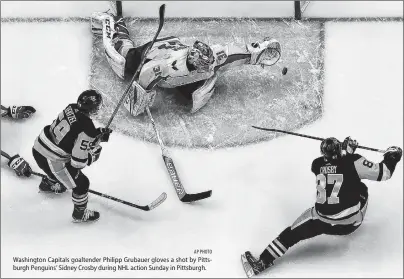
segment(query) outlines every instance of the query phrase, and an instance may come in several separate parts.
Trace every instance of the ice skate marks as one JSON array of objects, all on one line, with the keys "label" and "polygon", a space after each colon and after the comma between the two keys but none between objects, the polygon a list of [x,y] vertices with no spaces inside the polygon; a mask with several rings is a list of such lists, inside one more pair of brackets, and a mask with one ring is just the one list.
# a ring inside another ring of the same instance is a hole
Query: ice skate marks
[{"label": "ice skate marks", "polygon": [[[189,100],[175,89],[158,89],[155,103],[152,110],[161,131],[161,135],[167,147],[177,146],[191,148],[203,148],[216,149],[249,144],[269,140],[280,135],[255,131],[249,126],[256,125],[287,130],[295,130],[320,118],[322,113],[323,75],[322,65],[323,57],[321,36],[322,24],[317,22],[306,22],[301,24],[280,22],[268,20],[218,19],[187,20],[167,20],[159,37],[176,36],[185,44],[192,45],[196,39],[212,44],[244,44],[262,40],[270,29],[271,37],[276,38],[282,44],[282,59],[274,66],[262,68],[258,66],[246,65],[234,67],[222,72],[219,69],[215,92],[207,104],[199,111],[193,114],[189,112]],[[94,36],[92,63],[90,74],[90,83],[104,95],[105,108],[101,113],[98,120],[105,124],[128,84],[118,78],[106,60],[101,39]],[[157,142],[144,114],[134,118],[122,107],[112,125],[113,129],[147,142]],[[157,24],[153,20],[127,20],[127,27],[137,47],[150,40],[150,33]],[[288,75],[282,75],[283,66],[288,66]]]}]

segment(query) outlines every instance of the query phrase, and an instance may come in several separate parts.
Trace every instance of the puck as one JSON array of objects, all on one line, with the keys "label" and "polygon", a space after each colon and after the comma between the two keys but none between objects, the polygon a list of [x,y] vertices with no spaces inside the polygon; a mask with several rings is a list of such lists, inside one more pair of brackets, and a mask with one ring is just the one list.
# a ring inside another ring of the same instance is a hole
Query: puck
[{"label": "puck", "polygon": [[282,74],[285,75],[286,75],[286,74],[288,70],[285,66],[282,71]]}]

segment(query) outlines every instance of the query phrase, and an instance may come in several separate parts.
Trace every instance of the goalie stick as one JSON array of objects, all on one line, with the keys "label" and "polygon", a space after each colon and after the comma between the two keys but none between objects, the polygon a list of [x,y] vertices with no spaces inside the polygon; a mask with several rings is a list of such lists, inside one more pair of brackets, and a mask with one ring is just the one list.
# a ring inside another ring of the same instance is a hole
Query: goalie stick
[{"label": "goalie stick", "polygon": [[[154,120],[150,111],[149,107],[146,107],[146,110],[151,122],[153,127],[160,146],[161,147],[162,155],[165,165],[174,187],[180,201],[188,203],[208,198],[212,195],[212,190],[207,191],[194,194],[187,194],[180,180],[178,175],[173,161],[170,156],[161,139],[157,128]],[[136,83],[135,82],[135,86],[140,90],[145,90],[141,86]]]},{"label": "goalie stick", "polygon": [[[89,189],[89,192],[96,195],[127,205],[133,207],[137,208],[144,211],[149,211],[157,207],[165,201],[168,195],[164,192],[155,200],[151,203],[147,205],[140,205],[134,204],[124,200],[108,195]],[[48,176],[45,175],[37,172],[31,171],[31,174],[40,177],[44,178],[48,180],[49,180]],[[1,151],[1,155],[6,158],[9,159],[12,157],[10,155],[3,151]]]},{"label": "goalie stick", "polygon": [[[324,141],[324,138],[316,137],[302,134],[275,129],[258,127],[256,126],[252,126],[253,128],[266,131],[279,132],[293,135],[302,137],[318,140]],[[387,152],[384,150],[362,146],[358,145],[357,149],[358,148],[359,148],[372,151],[383,153]]]}]

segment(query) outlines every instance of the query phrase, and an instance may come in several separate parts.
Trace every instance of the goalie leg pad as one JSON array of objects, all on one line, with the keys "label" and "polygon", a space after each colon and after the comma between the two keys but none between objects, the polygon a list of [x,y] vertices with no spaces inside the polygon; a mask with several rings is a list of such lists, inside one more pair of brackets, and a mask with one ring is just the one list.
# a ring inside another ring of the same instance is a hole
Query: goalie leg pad
[{"label": "goalie leg pad", "polygon": [[107,13],[94,13],[91,18],[91,22],[92,30],[97,35],[102,25],[102,29],[103,45],[105,50],[105,54],[108,62],[113,70],[121,79],[125,79],[125,72],[126,56],[129,50],[134,47],[133,42],[130,40],[128,30],[127,32],[126,26],[122,18],[118,19],[118,22],[116,22],[113,16]]},{"label": "goalie leg pad", "polygon": [[215,74],[210,78],[205,81],[200,87],[193,92],[192,93],[192,106],[191,113],[195,113],[196,112],[204,106],[205,106],[213,94],[215,88],[215,84],[217,79],[217,75]]},{"label": "goalie leg pad", "polygon": [[91,30],[94,35],[101,36],[103,35],[103,20],[106,20],[104,19],[110,16],[110,15],[104,12],[93,12],[90,19],[91,26]]},{"label": "goalie leg pad", "polygon": [[132,114],[130,115],[136,116],[144,112],[145,108],[147,107],[151,107],[153,104],[155,99],[156,91],[154,90],[147,91],[145,90],[135,81],[132,85],[130,91],[131,89],[131,93],[129,93],[127,98],[124,103],[124,107]]}]

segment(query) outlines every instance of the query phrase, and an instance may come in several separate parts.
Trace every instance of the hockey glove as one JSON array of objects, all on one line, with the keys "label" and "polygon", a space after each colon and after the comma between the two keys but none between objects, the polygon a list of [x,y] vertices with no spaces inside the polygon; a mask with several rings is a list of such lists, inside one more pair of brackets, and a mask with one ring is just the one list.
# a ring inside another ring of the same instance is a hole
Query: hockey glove
[{"label": "hockey glove", "polygon": [[342,144],[342,150],[349,154],[354,154],[356,149],[358,146],[358,142],[350,137],[346,137],[343,143]]},{"label": "hockey glove", "polygon": [[29,118],[32,114],[36,112],[36,110],[31,106],[12,106],[9,108],[9,112],[8,115],[13,118],[16,119],[22,119]]},{"label": "hockey glove", "polygon": [[88,160],[87,165],[90,166],[90,165],[98,160],[100,156],[102,150],[102,146],[101,148],[100,144],[89,150],[88,156]]},{"label": "hockey glove", "polygon": [[280,44],[277,40],[273,39],[265,38],[263,42],[259,42],[247,44],[247,49],[251,54],[250,64],[254,65],[258,64],[262,66],[266,65],[267,66],[271,66],[278,62],[281,57],[281,48]]},{"label": "hockey glove", "polygon": [[109,141],[109,137],[112,132],[112,129],[106,128],[97,128],[97,130],[99,133],[99,135],[101,142],[107,142]]},{"label": "hockey glove", "polygon": [[400,161],[402,156],[402,150],[400,147],[392,146],[393,147],[389,147],[384,154],[384,160],[387,161],[392,161],[396,163]]},{"label": "hockey glove", "polygon": [[32,173],[32,171],[28,163],[21,157],[18,154],[12,157],[11,157],[8,163],[8,166],[14,170],[18,177],[19,176],[23,176],[30,177]]}]

